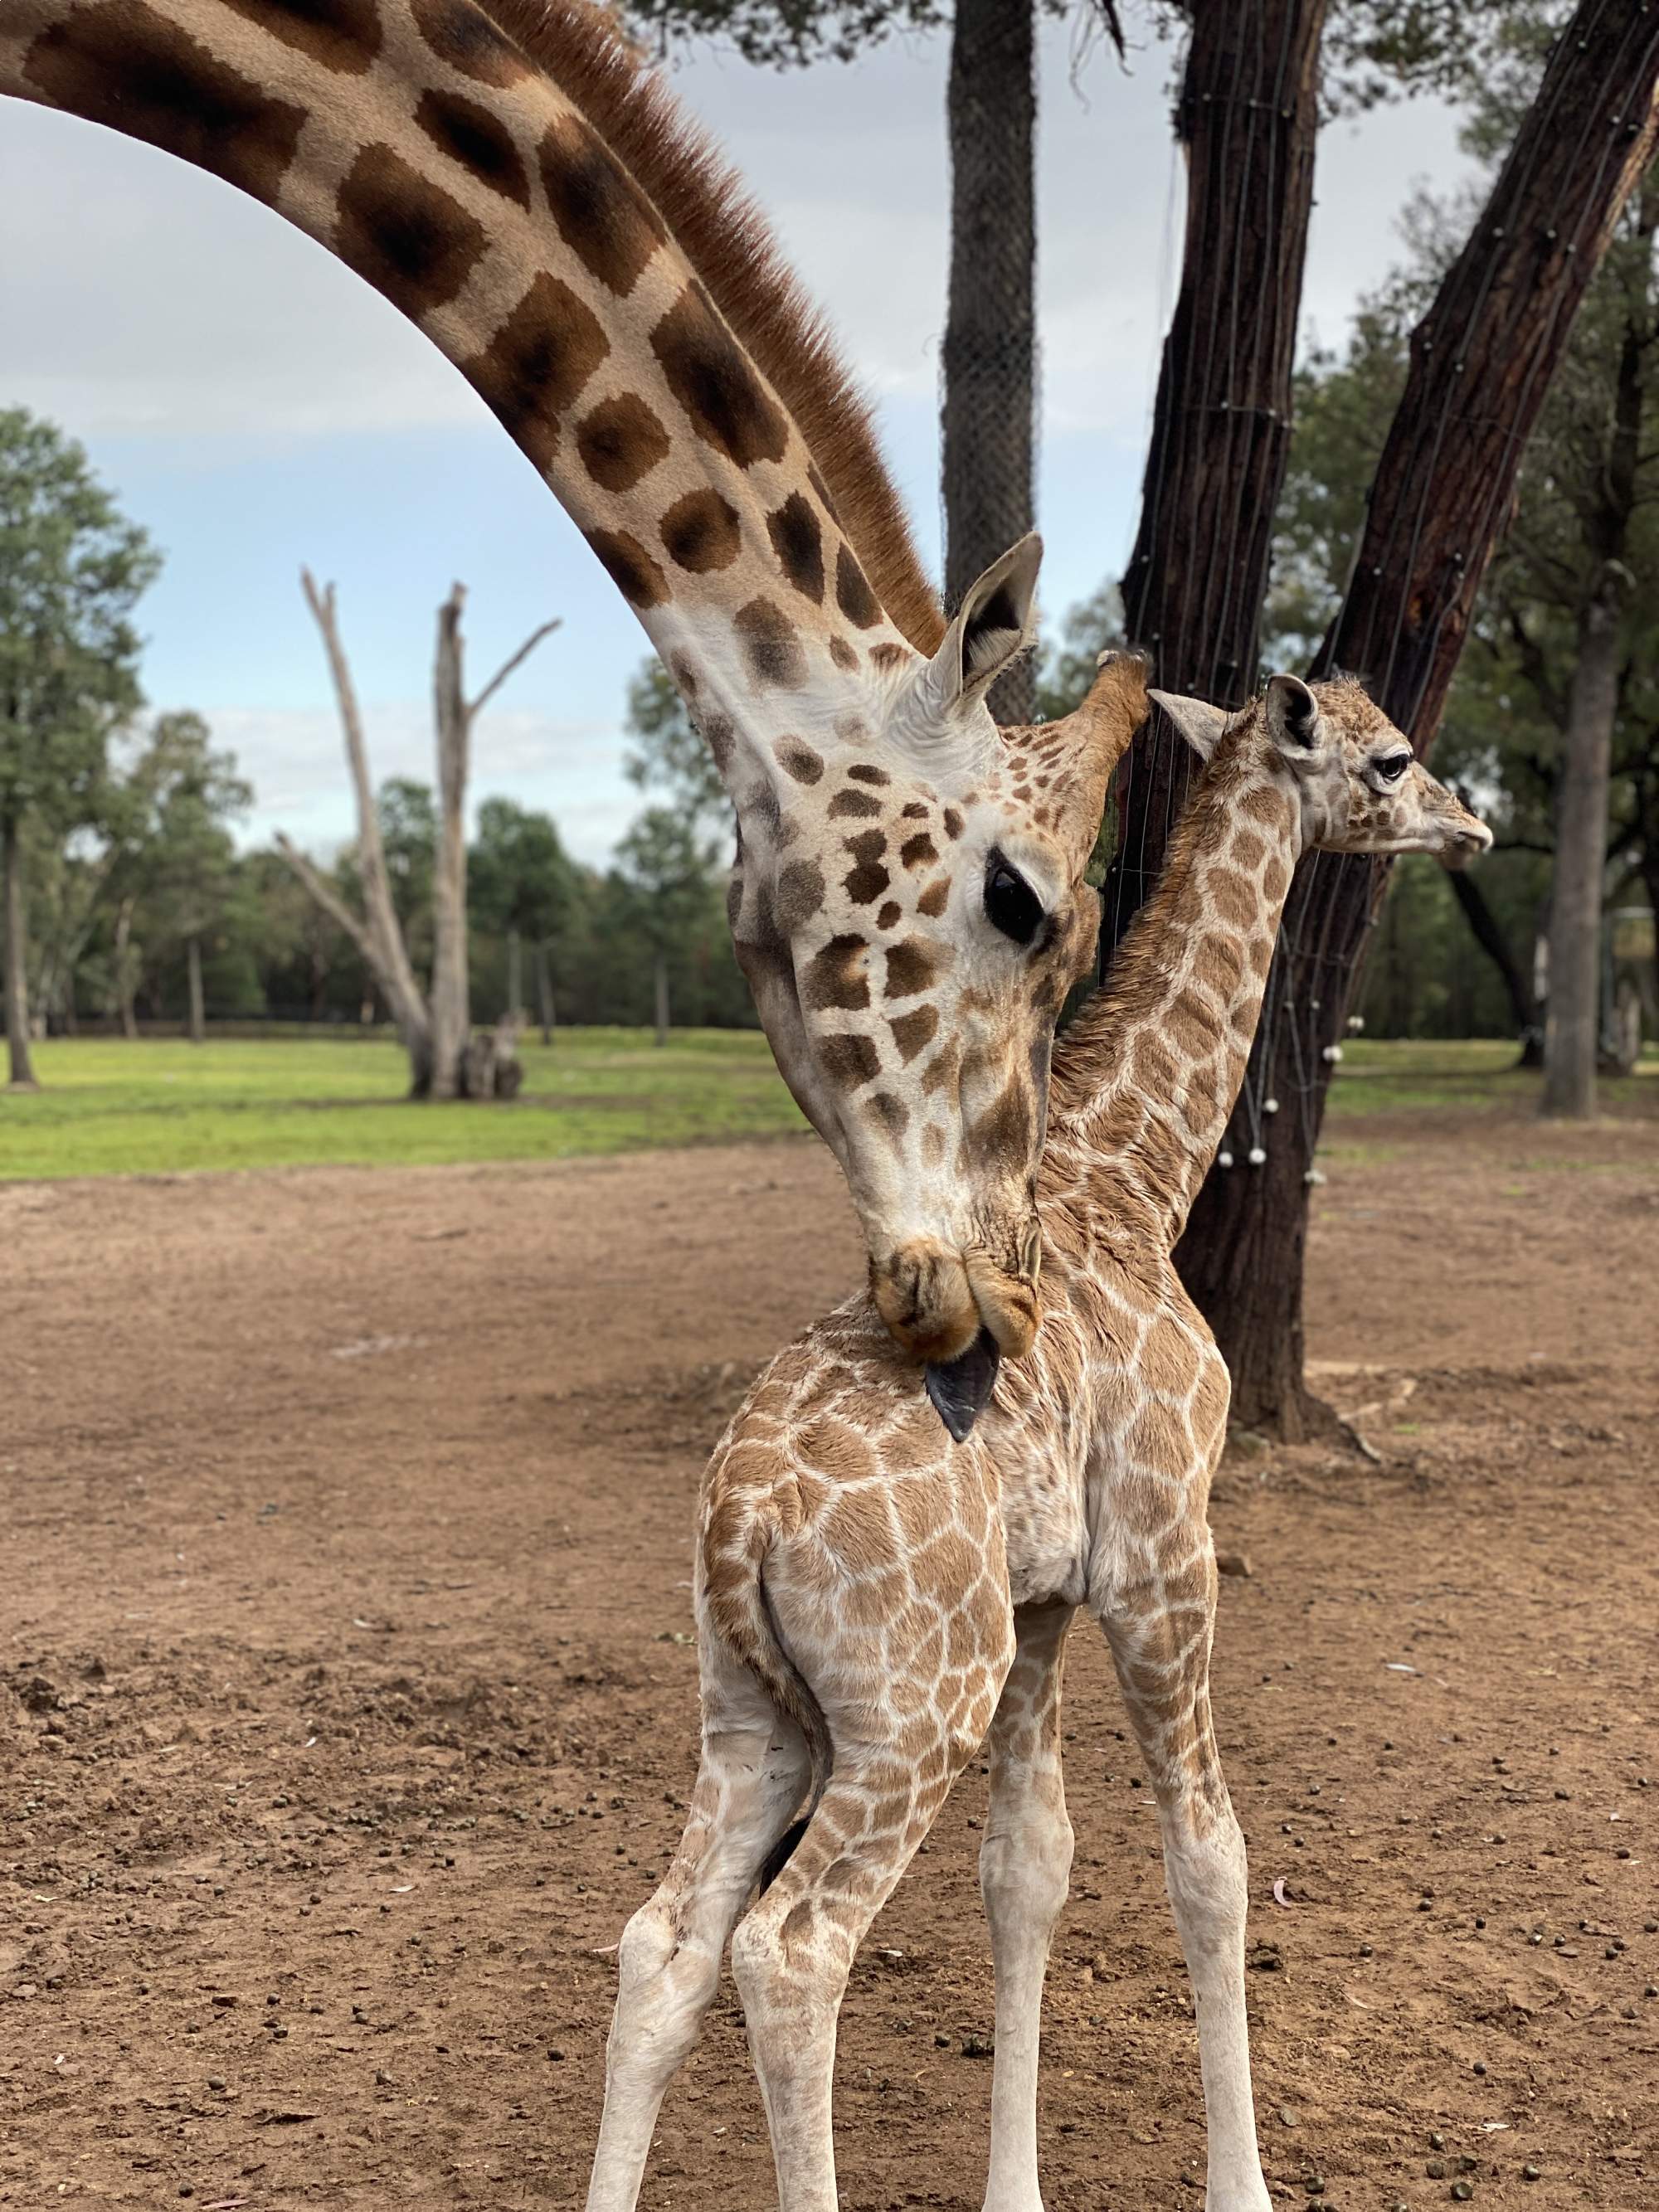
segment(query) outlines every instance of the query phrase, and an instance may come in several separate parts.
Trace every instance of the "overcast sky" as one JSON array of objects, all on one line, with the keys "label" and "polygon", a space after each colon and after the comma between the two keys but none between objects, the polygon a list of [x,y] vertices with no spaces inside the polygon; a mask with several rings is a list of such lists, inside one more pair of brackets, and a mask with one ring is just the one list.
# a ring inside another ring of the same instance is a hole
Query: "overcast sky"
[{"label": "overcast sky", "polygon": [[[622,694],[647,647],[641,632],[546,489],[456,374],[412,328],[312,242],[225,185],[148,148],[57,115],[0,100],[0,400],[46,413],[82,440],[124,504],[167,551],[165,574],[144,602],[145,688],[154,707],[204,710],[258,791],[248,839],[279,828],[321,849],[350,834],[349,805],[322,659],[296,584],[301,562],[337,580],[378,775],[432,774],[427,692],[434,610],[453,577],[468,584],[470,664],[477,680],[549,614],[564,623],[478,726],[473,798],[500,791],[550,811],[579,856],[602,861],[639,801],[620,774]],[[1143,51],[1127,74],[1097,53],[1073,87],[1066,29],[1048,26],[1042,56],[1040,173],[1042,423],[1039,521],[1048,545],[1042,602],[1051,619],[1121,567],[1131,542],[1159,345],[1178,271],[1182,183],[1168,129],[1169,50]],[[938,567],[937,363],[947,259],[943,40],[893,42],[861,65],[782,77],[711,56],[678,71],[680,93],[726,142],[878,400],[886,446],[928,560]],[[1398,257],[1397,216],[1415,183],[1447,186],[1466,173],[1449,111],[1421,100],[1323,133],[1304,313],[1304,340],[1338,343],[1357,302]]]}]

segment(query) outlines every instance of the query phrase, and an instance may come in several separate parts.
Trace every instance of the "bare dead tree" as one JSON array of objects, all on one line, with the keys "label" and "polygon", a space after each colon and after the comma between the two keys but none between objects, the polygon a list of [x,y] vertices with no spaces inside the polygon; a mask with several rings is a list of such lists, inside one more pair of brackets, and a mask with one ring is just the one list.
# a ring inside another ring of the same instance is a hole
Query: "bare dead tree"
[{"label": "bare dead tree", "polygon": [[392,1013],[410,1060],[410,1096],[434,1099],[514,1094],[519,1085],[515,1024],[499,1026],[486,1050],[474,1048],[471,1023],[468,969],[465,810],[473,727],[484,705],[560,622],[550,619],[531,634],[470,702],[465,696],[461,617],[465,590],[457,582],[439,611],[433,695],[440,809],[434,879],[434,959],[430,993],[423,993],[413,969],[392,894],[356,692],[339,631],[334,586],[319,589],[308,570],[301,574],[306,599],[322,635],[340,715],[358,823],[356,856],[365,913],[357,916],[316,866],[279,832],[276,847],[309,894],[354,943]]}]

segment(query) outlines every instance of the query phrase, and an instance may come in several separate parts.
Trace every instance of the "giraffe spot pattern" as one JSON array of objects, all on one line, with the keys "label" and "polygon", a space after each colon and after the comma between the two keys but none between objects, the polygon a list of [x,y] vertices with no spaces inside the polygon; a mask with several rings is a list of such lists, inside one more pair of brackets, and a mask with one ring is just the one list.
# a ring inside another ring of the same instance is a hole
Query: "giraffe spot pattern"
[{"label": "giraffe spot pattern", "polygon": [[891,929],[901,919],[902,910],[897,902],[889,900],[882,905],[876,918],[878,928],[884,931]]},{"label": "giraffe spot pattern", "polygon": [[844,787],[831,799],[828,811],[830,819],[871,818],[881,813],[880,803],[866,792]]},{"label": "giraffe spot pattern", "polygon": [[848,1033],[828,1036],[819,1042],[819,1063],[829,1079],[848,1090],[857,1090],[873,1079],[879,1071],[878,1055],[872,1040],[861,1035]]},{"label": "giraffe spot pattern", "polygon": [[786,578],[800,594],[816,605],[822,603],[825,583],[822,526],[811,504],[799,492],[794,492],[768,516],[768,534]]},{"label": "giraffe spot pattern", "polygon": [[848,767],[847,774],[849,780],[865,784],[873,788],[885,787],[890,784],[890,779],[887,771],[878,766],[868,763],[855,763]]},{"label": "giraffe spot pattern", "polygon": [[830,656],[835,664],[845,672],[855,672],[859,665],[856,652],[848,642],[837,634],[830,637],[829,647]]},{"label": "giraffe spot pattern", "polygon": [[868,629],[881,619],[882,610],[857,560],[844,544],[838,549],[836,577],[836,599],[841,613],[857,629]]},{"label": "giraffe spot pattern", "polygon": [[868,950],[864,939],[858,934],[842,933],[831,938],[807,963],[802,973],[802,1002],[810,1008],[859,1011],[869,1005]]},{"label": "giraffe spot pattern", "polygon": [[805,685],[807,666],[797,631],[779,607],[764,597],[757,597],[738,610],[732,621],[756,681],[764,686],[794,689]]},{"label": "giraffe spot pattern", "polygon": [[915,995],[932,987],[945,963],[939,947],[921,939],[907,939],[886,950],[884,995],[890,1000]]},{"label": "giraffe spot pattern", "polygon": [[718,772],[724,777],[729,769],[735,749],[735,726],[730,716],[711,712],[698,718],[698,726],[705,742],[708,746]]},{"label": "giraffe spot pattern", "polygon": [[677,566],[696,574],[725,569],[738,557],[741,539],[738,511],[718,492],[710,488],[689,492],[675,501],[664,514],[659,528],[665,550]]},{"label": "giraffe spot pattern", "polygon": [[788,444],[788,422],[713,307],[700,283],[690,283],[652,331],[651,344],[672,392],[684,410],[696,435],[742,468],[782,459]]},{"label": "giraffe spot pattern", "polygon": [[470,0],[410,0],[412,15],[421,35],[434,52],[459,73],[495,88],[506,88],[534,73],[531,64],[516,46]]},{"label": "giraffe spot pattern", "polygon": [[889,1025],[903,1063],[908,1066],[926,1048],[937,1032],[939,1017],[937,1008],[930,1006],[919,1008],[908,1014],[890,1019]]},{"label": "giraffe spot pattern", "polygon": [[917,912],[929,919],[938,919],[944,914],[948,903],[951,878],[945,877],[935,879],[925,888],[917,902]]},{"label": "giraffe spot pattern", "polygon": [[108,0],[108,3],[76,8],[33,41],[23,63],[23,78],[58,106],[168,151],[266,202],[273,201],[294,156],[306,118],[301,106],[274,99],[138,0]]},{"label": "giraffe spot pattern", "polygon": [[872,904],[888,889],[890,880],[889,870],[880,863],[887,848],[884,834],[879,830],[870,830],[846,839],[846,848],[852,854],[855,865],[843,880],[843,888],[853,904]]},{"label": "giraffe spot pattern", "polygon": [[823,777],[824,764],[821,755],[799,738],[786,735],[775,742],[774,753],[780,764],[794,781],[805,786],[816,785]]},{"label": "giraffe spot pattern", "polygon": [[338,192],[335,247],[342,258],[404,313],[416,321],[457,295],[481,258],[488,240],[483,225],[441,186],[417,171],[387,145],[373,143],[361,150]]},{"label": "giraffe spot pattern", "polygon": [[922,831],[906,840],[900,848],[901,864],[908,870],[912,871],[932,863],[938,859],[937,849],[930,835]]},{"label": "giraffe spot pattern", "polygon": [[266,32],[323,66],[341,74],[358,75],[368,70],[380,50],[383,39],[376,0],[227,0],[228,5]]},{"label": "giraffe spot pattern", "polygon": [[893,642],[884,641],[870,648],[869,658],[872,666],[880,672],[895,674],[904,667],[909,657],[905,648]]},{"label": "giraffe spot pattern", "polygon": [[598,530],[586,532],[587,541],[624,597],[638,611],[665,603],[669,596],[668,585],[662,571],[639,540],[629,532]]},{"label": "giraffe spot pattern", "polygon": [[422,94],[416,110],[416,123],[434,146],[488,188],[527,210],[531,204],[530,183],[524,161],[510,131],[493,112],[480,103],[458,93],[429,90]]},{"label": "giraffe spot pattern", "polygon": [[539,160],[542,184],[554,222],[564,241],[599,282],[620,297],[629,294],[663,241],[666,233],[653,205],[589,125],[579,117],[568,114],[551,125],[542,140]]},{"label": "giraffe spot pattern", "polygon": [[465,374],[532,460],[544,471],[558,448],[560,416],[572,406],[611,349],[608,337],[592,311],[562,280],[544,272],[537,277],[484,350],[463,365]]},{"label": "giraffe spot pattern", "polygon": [[776,915],[783,928],[792,933],[821,909],[824,896],[824,879],[817,863],[798,860],[787,864],[779,874],[776,893]]},{"label": "giraffe spot pattern", "polygon": [[890,1092],[879,1091],[872,1095],[865,1108],[870,1118],[894,1139],[902,1136],[908,1125],[910,1117],[908,1109],[900,1098]]},{"label": "giraffe spot pattern", "polygon": [[671,442],[665,429],[641,398],[625,392],[599,404],[576,428],[576,448],[589,477],[605,489],[617,493],[630,489],[668,456]]}]

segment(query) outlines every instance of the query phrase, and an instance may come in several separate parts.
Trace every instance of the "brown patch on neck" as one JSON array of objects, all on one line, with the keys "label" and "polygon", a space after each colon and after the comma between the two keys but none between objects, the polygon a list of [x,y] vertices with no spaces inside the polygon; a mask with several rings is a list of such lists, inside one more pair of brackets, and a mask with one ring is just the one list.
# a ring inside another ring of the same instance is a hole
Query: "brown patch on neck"
[{"label": "brown patch on neck", "polygon": [[879,452],[868,409],[816,311],[787,265],[769,227],[737,176],[664,85],[618,34],[611,14],[582,0],[482,0],[483,14],[503,30],[579,108],[656,208],[721,316],[789,412],[823,477],[835,514],[889,617],[918,651],[931,656],[945,633],[944,616],[913,546],[906,514]]}]

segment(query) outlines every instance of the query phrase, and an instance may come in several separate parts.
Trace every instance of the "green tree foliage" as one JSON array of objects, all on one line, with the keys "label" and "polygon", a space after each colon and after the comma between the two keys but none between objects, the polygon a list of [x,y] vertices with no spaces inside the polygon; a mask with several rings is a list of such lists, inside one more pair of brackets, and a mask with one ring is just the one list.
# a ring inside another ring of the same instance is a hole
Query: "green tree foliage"
[{"label": "green tree foliage", "polygon": [[686,706],[659,660],[653,658],[643,664],[628,688],[626,723],[633,742],[624,756],[624,771],[637,788],[657,794],[695,829],[711,830],[726,826],[732,818],[732,805],[708,748],[695,726]]},{"label": "green tree foliage", "polygon": [[27,1055],[27,927],[22,834],[26,822],[64,840],[95,817],[111,732],[141,702],[137,672],[140,642],[131,618],[137,603],[161,564],[143,529],[125,520],[91,471],[83,450],[50,424],[15,408],[0,411],[0,870],[6,878],[7,1021],[13,1080],[33,1081]]}]

